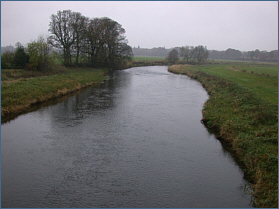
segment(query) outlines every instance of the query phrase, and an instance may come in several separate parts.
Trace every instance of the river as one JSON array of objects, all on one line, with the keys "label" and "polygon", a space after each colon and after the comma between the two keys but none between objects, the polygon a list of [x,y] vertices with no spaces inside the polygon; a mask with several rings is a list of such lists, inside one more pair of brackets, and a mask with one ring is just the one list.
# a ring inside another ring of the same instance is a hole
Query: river
[{"label": "river", "polygon": [[41,108],[36,111],[19,116],[15,119],[1,125],[1,199],[2,207],[56,207],[75,208],[114,207],[161,208],[170,207],[174,208],[205,207],[251,207],[251,197],[245,190],[247,183],[243,177],[243,173],[230,154],[222,146],[212,133],[211,135],[201,122],[203,105],[208,98],[207,93],[200,83],[185,76],[170,74],[165,66],[154,66],[133,68],[115,72],[113,77],[96,88],[89,88],[58,102]]}]

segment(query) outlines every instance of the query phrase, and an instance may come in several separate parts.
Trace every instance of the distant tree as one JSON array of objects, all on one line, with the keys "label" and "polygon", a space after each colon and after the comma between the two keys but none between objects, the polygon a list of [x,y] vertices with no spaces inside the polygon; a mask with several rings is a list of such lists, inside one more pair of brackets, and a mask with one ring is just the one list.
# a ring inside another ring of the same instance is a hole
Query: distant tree
[{"label": "distant tree", "polygon": [[232,49],[230,48],[226,50],[225,53],[225,59],[234,60],[240,60],[242,57],[242,53],[238,50]]},{"label": "distant tree", "polygon": [[269,52],[269,57],[270,61],[277,61],[278,63],[278,50],[274,50]]},{"label": "distant tree", "polygon": [[184,59],[182,60],[186,60],[188,63],[191,56],[191,48],[188,46],[184,46],[186,47],[181,47],[180,50],[180,56]]},{"label": "distant tree", "polygon": [[248,54],[251,60],[253,60],[254,56],[255,56],[255,52],[253,51],[248,51]]},{"label": "distant tree", "polygon": [[225,55],[224,51],[211,50],[210,49],[208,58],[211,59],[225,59]]},{"label": "distant tree", "polygon": [[256,49],[254,53],[254,57],[257,59],[259,59],[261,55],[261,53],[259,49]]},{"label": "distant tree", "polygon": [[54,66],[54,61],[50,54],[51,46],[43,36],[39,36],[38,40],[30,43],[28,43],[28,48],[27,48],[30,59],[29,60],[29,66],[31,70],[45,71],[52,70],[53,64]]},{"label": "distant tree", "polygon": [[178,62],[179,58],[179,55],[177,50],[176,49],[172,49],[174,50],[171,50],[166,58],[171,65],[172,65]]},{"label": "distant tree", "polygon": [[207,59],[209,54],[206,47],[205,47],[201,45],[198,46],[193,49],[193,58],[196,59],[199,64],[204,63]]},{"label": "distant tree", "polygon": [[13,67],[16,68],[25,68],[26,65],[29,61],[29,57],[25,52],[24,48],[18,41],[16,45],[17,46],[13,59]]},{"label": "distant tree", "polygon": [[267,61],[269,57],[269,55],[267,51],[261,51],[260,53],[259,51],[258,59],[261,61]]},{"label": "distant tree", "polygon": [[11,46],[2,47],[1,45],[1,53],[6,52],[10,52],[14,53],[16,49],[15,47],[10,45]]},{"label": "distant tree", "polygon": [[132,50],[134,55],[137,56],[155,56],[166,57],[168,54],[169,50],[164,47],[156,47],[155,49],[155,47],[151,49],[143,48],[141,48],[137,47],[139,48],[134,47]]}]

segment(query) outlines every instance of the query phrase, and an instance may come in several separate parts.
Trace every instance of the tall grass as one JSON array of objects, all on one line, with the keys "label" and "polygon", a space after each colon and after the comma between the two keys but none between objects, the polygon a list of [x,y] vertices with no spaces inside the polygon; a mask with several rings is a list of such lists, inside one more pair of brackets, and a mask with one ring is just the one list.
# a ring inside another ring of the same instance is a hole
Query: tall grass
[{"label": "tall grass", "polygon": [[[203,111],[203,121],[206,126],[215,133],[217,137],[230,143],[232,151],[237,158],[246,166],[243,169],[253,182],[253,196],[255,197],[254,206],[259,207],[278,207],[278,105],[275,98],[277,98],[277,78],[264,75],[260,76],[248,72],[236,71],[227,67],[233,67],[225,65],[221,66],[186,66],[179,65],[169,67],[169,71],[175,73],[184,74],[200,81],[208,92],[210,96],[209,100],[205,103]],[[264,98],[262,94],[269,92]],[[258,68],[255,64],[254,68]]]}]

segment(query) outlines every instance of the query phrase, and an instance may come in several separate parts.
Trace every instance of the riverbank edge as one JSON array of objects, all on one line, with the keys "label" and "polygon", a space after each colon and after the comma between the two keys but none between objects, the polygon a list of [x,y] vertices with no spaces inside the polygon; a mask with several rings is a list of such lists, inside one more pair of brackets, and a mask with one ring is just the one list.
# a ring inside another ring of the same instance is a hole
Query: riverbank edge
[{"label": "riverbank edge", "polygon": [[[249,116],[246,117],[245,121],[241,121],[237,122],[233,119],[223,118],[222,113],[216,114],[219,111],[229,111],[236,114],[245,114],[245,110],[241,110],[242,107],[239,101],[249,103],[254,100],[258,102],[251,94],[237,85],[222,78],[207,74],[204,72],[192,69],[182,65],[178,65],[176,66],[170,66],[167,71],[177,74],[186,75],[200,82],[207,91],[209,95],[209,99],[205,103],[202,111],[203,117],[202,121],[207,128],[216,135],[216,136],[220,141],[224,141],[230,144],[230,149],[234,157],[243,164],[242,168],[244,172],[252,181],[253,192],[251,193],[254,198],[253,203],[253,207],[267,207],[278,208],[278,124],[279,123],[267,125],[259,131],[256,127],[260,128],[260,124],[254,124],[256,121],[249,121]],[[254,115],[258,115],[257,111],[261,112],[265,108],[269,108],[261,104],[255,104],[256,108],[250,107],[254,111]],[[229,109],[223,108],[217,105],[218,102],[226,106],[230,102]],[[248,97],[245,99],[239,97],[239,92],[243,92],[243,97]],[[274,143],[277,148],[275,152],[273,145],[269,146],[270,143]],[[278,117],[273,119],[273,122],[278,121]],[[265,140],[265,143],[260,143],[259,140]],[[266,117],[264,115],[260,117]],[[242,117],[240,120],[244,120]]]},{"label": "riverbank edge", "polygon": [[[19,82],[23,82],[27,84],[33,82],[34,80],[38,80],[38,82],[41,82],[40,85],[44,85],[44,88],[49,88],[49,85],[53,85],[64,82],[67,82],[67,87],[61,85],[61,87],[56,89],[53,92],[39,91],[37,93],[27,100],[19,102],[14,104],[10,104],[6,107],[2,107],[2,94],[4,90],[1,84],[1,123],[7,121],[20,115],[30,111],[34,106],[48,102],[62,97],[92,86],[96,86],[100,83],[104,81],[109,79],[109,69],[91,69],[91,79],[93,80],[88,81],[88,71],[85,72],[79,69],[75,70],[71,69],[70,72],[62,73],[64,74],[46,76],[40,77],[31,78]],[[45,77],[50,79],[54,76],[60,76],[60,79],[56,79],[53,83],[48,83],[42,81]],[[23,95],[27,95],[29,92],[23,88],[15,90],[17,94]],[[76,75],[72,75],[71,72],[78,73],[79,80]],[[32,86],[37,86],[33,84]]]}]

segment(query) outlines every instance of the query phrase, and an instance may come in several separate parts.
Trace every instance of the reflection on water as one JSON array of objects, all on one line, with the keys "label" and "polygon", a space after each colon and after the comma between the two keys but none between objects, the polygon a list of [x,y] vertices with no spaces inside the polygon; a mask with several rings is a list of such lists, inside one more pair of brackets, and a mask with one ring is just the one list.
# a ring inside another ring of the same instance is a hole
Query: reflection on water
[{"label": "reflection on water", "polygon": [[200,123],[202,106],[208,97],[201,85],[185,76],[174,75],[167,72],[167,67],[142,67],[116,72],[113,78],[103,84],[98,88],[90,88],[66,99],[59,103],[44,107],[35,112],[23,115],[12,121],[1,126],[2,136],[1,152],[2,158],[2,207],[116,207],[250,207],[250,196],[244,192],[245,181],[241,171],[229,154],[222,147],[218,140],[206,130],[204,126]]}]

